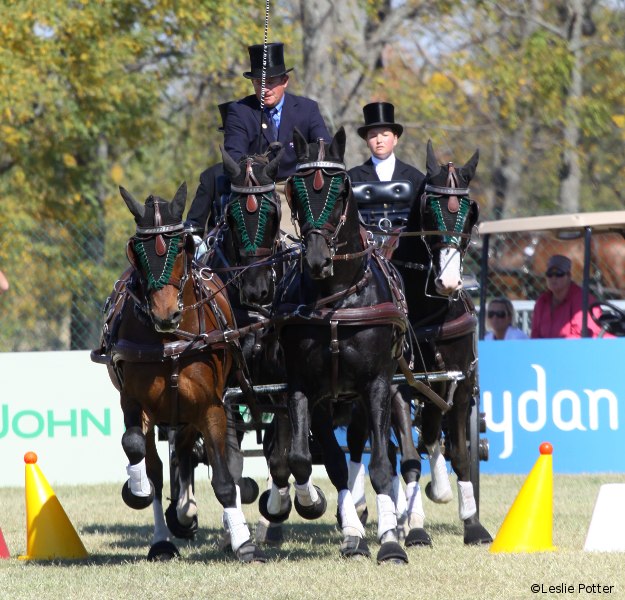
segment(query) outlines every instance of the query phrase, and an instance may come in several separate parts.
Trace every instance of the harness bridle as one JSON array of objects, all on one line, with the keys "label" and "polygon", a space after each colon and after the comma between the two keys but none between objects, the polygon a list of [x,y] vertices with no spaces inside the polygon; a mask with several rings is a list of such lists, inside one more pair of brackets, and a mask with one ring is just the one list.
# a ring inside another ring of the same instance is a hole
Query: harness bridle
[{"label": "harness bridle", "polygon": [[[135,234],[127,243],[127,258],[138,274],[144,291],[142,300],[130,290],[129,291],[135,302],[139,311],[149,316],[150,321],[154,324],[154,320],[152,314],[150,289],[158,290],[170,284],[177,289],[177,304],[180,311],[184,310],[183,290],[191,271],[192,253],[187,252],[183,265],[183,273],[180,278],[174,277],[172,273],[167,274],[168,269],[173,269],[173,263],[179,254],[186,248],[189,235],[184,232],[184,226],[182,222],[168,225],[162,225],[162,216],[157,202],[150,196],[153,200],[154,212],[154,225],[150,227],[144,227],[137,225]],[[165,257],[163,269],[159,277],[155,278],[144,247],[145,241],[154,240],[155,252],[158,258]],[[138,259],[139,266],[135,259],[135,255]]]},{"label": "harness bridle", "polygon": [[[304,224],[300,227],[300,235],[304,245],[311,235],[320,235],[326,242],[332,261],[363,256],[366,252],[347,255],[337,255],[338,248],[342,245],[338,243],[338,238],[345,223],[350,205],[350,183],[344,162],[325,160],[325,141],[321,138],[318,142],[319,147],[317,160],[298,163],[296,167],[296,172],[287,180],[286,191],[287,202],[292,212],[292,221],[296,225],[297,215],[293,208],[292,199],[293,189],[297,192],[300,198],[305,220]],[[320,194],[326,186],[326,177],[331,178],[324,206],[316,219],[312,213],[309,194],[305,181],[313,173],[312,190]],[[336,204],[340,199],[342,203],[341,213],[336,223],[330,222],[329,218],[334,210]]]}]

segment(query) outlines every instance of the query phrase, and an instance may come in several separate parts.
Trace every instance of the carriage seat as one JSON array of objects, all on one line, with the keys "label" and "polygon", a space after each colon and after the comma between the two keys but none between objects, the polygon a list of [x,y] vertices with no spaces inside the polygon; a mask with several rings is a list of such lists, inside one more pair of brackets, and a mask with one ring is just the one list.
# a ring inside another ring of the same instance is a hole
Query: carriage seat
[{"label": "carriage seat", "polygon": [[[405,180],[383,182],[378,181],[366,182],[352,182],[352,191],[357,202],[361,217],[367,227],[380,227],[380,220],[387,219],[391,222],[391,227],[398,227],[406,224],[415,192],[412,182]],[[390,229],[387,222],[383,229]]]}]

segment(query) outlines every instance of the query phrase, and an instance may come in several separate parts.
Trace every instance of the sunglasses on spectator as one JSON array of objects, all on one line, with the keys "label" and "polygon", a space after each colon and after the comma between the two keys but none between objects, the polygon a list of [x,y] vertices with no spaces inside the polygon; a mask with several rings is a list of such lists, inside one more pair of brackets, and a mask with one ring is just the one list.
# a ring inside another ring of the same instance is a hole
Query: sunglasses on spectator
[{"label": "sunglasses on spectator", "polygon": [[566,275],[567,273],[563,271],[559,270],[555,269],[557,270],[551,270],[546,273],[546,277],[549,278],[555,277],[560,278]]},{"label": "sunglasses on spectator", "polygon": [[487,314],[488,318],[492,318],[496,317],[500,318],[504,318],[508,316],[506,311],[499,311],[491,310],[487,312]]}]

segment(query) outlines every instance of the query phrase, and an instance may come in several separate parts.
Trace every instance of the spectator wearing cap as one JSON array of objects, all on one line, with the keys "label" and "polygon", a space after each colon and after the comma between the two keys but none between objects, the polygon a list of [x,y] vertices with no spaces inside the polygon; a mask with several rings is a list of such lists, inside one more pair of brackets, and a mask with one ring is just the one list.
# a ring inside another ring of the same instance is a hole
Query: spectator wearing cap
[{"label": "spectator wearing cap", "polygon": [[[311,144],[321,138],[328,142],[332,139],[320,112],[317,102],[305,97],[286,92],[289,82],[289,73],[294,69],[286,67],[284,59],[284,45],[280,42],[273,42],[266,45],[266,62],[263,68],[265,48],[262,44],[248,46],[251,70],[242,74],[253,83],[254,93],[232,104],[229,108],[225,132],[224,148],[236,162],[243,156],[254,154],[263,154],[277,141],[285,148],[278,170],[276,188],[282,200],[282,229],[293,234],[294,230],[290,225],[290,209],[285,204],[284,183],[295,171],[297,161],[292,139],[295,126]],[[263,73],[264,75],[264,96],[263,93]]]},{"label": "spectator wearing cap", "polygon": [[[190,208],[187,215],[186,224],[187,228],[202,238],[216,225],[216,217],[221,216],[221,197],[230,192],[230,185],[223,169],[223,163],[219,162],[209,167],[200,174],[200,182]],[[226,102],[218,105],[222,123],[218,130],[223,133],[229,106],[233,102]]]},{"label": "spectator wearing cap", "polygon": [[[568,257],[561,255],[554,255],[549,258],[546,272],[547,290],[540,295],[536,301],[532,318],[531,338],[582,338],[582,288],[571,279],[571,261]],[[597,337],[602,330],[589,315],[587,319],[588,330],[591,337]],[[593,296],[589,294],[589,305],[596,301]],[[601,313],[598,307],[596,317]]]},{"label": "spectator wearing cap", "polygon": [[388,102],[372,102],[363,107],[364,124],[357,131],[360,137],[365,140],[371,154],[370,158],[364,163],[349,170],[348,174],[353,182],[391,181],[406,180],[412,183],[415,197],[424,179],[424,174],[416,168],[396,158],[395,149],[403,132],[403,126],[395,122],[394,113],[394,105]]},{"label": "spectator wearing cap", "polygon": [[507,298],[503,297],[493,298],[488,307],[487,314],[488,323],[490,331],[485,334],[484,340],[515,340],[528,339],[527,334],[513,325],[515,318],[515,312],[512,302]]}]

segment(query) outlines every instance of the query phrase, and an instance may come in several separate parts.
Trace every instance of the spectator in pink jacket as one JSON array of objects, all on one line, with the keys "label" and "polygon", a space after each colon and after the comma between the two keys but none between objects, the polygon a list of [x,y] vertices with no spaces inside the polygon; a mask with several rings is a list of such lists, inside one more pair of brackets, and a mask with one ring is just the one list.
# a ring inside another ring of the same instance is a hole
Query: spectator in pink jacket
[{"label": "spectator in pink jacket", "polygon": [[[531,338],[582,338],[582,288],[571,279],[571,260],[563,255],[555,255],[549,258],[546,274],[547,290],[540,295],[535,304],[532,320]],[[587,320],[590,337],[597,337],[602,330],[589,315]],[[596,301],[593,296],[589,294],[589,305]],[[600,313],[600,309],[596,307],[597,317]]]}]

